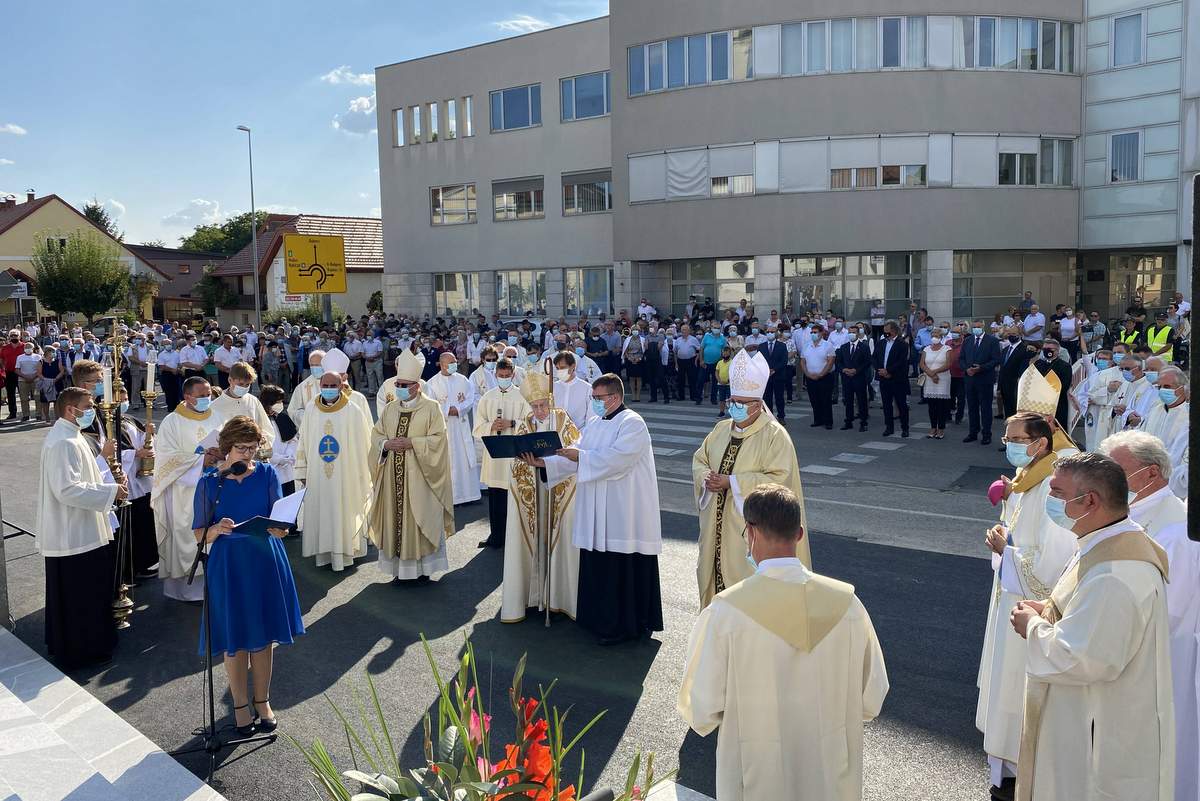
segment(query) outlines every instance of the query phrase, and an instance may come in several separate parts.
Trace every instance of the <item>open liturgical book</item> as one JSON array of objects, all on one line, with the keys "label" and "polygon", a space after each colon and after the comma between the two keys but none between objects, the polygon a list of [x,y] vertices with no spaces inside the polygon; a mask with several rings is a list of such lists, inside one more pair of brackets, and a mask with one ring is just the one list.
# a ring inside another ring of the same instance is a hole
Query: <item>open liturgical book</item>
[{"label": "open liturgical book", "polygon": [[295,525],[306,490],[301,489],[278,500],[273,504],[270,516],[256,516],[235,526],[233,532],[241,534],[269,537],[271,528],[288,529]]},{"label": "open liturgical book", "polygon": [[485,436],[481,438],[490,456],[495,459],[515,458],[522,453],[530,453],[537,457],[552,455],[563,446],[558,432],[554,431],[528,433],[521,435],[503,435]]}]

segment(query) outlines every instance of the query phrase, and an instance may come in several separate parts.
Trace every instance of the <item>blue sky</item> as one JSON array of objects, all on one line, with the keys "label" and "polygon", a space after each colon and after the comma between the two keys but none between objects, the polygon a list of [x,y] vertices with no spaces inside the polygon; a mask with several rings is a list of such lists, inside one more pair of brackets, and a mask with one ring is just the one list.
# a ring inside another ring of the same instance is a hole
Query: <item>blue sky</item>
[{"label": "blue sky", "polygon": [[253,128],[255,199],[258,208],[346,215],[378,215],[379,199],[373,80],[374,67],[607,13],[607,0],[459,0],[449,4],[406,0],[207,0],[201,3],[119,0],[103,3],[57,0],[43,3],[5,3],[5,37],[11,47],[0,77],[0,194],[55,193],[77,206],[94,197],[107,204],[131,243],[159,239],[172,246],[196,225],[250,209],[245,134],[235,130],[240,123]]}]

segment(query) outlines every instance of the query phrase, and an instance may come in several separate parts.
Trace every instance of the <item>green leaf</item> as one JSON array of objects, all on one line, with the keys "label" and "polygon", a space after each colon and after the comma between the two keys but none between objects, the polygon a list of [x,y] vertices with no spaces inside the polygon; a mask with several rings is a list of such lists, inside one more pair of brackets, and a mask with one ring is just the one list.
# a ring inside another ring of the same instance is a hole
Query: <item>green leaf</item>
[{"label": "green leaf", "polygon": [[633,787],[636,785],[642,754],[639,750],[635,756],[627,775],[625,787],[625,793],[627,796],[632,793]]},{"label": "green leaf", "polygon": [[461,730],[455,726],[449,726],[443,731],[438,744],[438,761],[451,763],[456,766],[461,766],[465,758],[464,738],[461,734]]}]

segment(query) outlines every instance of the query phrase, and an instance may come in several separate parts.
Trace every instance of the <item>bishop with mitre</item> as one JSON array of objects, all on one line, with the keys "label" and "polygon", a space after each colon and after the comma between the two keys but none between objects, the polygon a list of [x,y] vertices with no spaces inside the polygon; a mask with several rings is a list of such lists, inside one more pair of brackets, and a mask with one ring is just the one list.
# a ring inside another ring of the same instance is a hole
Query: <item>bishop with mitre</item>
[{"label": "bishop with mitre", "polygon": [[458,372],[454,354],[450,352],[443,352],[439,357],[439,372],[425,382],[424,393],[438,403],[445,419],[450,450],[450,459],[454,504],[477,502],[481,498],[478,460],[469,416],[477,401],[474,384]]},{"label": "bishop with mitre", "polygon": [[371,418],[351,400],[349,387],[343,376],[349,370],[348,357],[334,349],[323,358],[318,395],[305,408],[296,454],[295,479],[304,481],[306,490],[302,510],[302,555],[314,556],[317,567],[330,566],[336,573],[366,554],[367,516],[371,493],[370,456]]},{"label": "bishop with mitre", "polygon": [[[322,363],[326,352],[322,350],[314,350],[308,354],[309,375],[297,385],[293,392],[287,408],[288,415],[297,426],[301,424],[304,411],[308,404],[317,397],[319,390],[319,381],[324,370]],[[272,430],[272,426],[267,426],[267,430]]]},{"label": "bishop with mitre", "polygon": [[[700,517],[700,556],[697,571],[701,608],[706,607],[714,595],[752,575],[754,571],[745,559],[746,547],[743,535],[746,524],[743,514],[744,498],[761,484],[774,483],[786,486],[799,500],[803,521],[803,496],[795,447],[786,429],[764,408],[763,395],[771,370],[762,354],[741,350],[732,361],[729,372],[730,388],[729,419],[719,421],[693,456],[692,469],[695,494]],[[807,536],[797,541],[797,556],[807,568],[812,566]]]},{"label": "bishop with mitre", "polygon": [[[575,618],[578,586],[579,551],[572,541],[576,481],[573,475],[560,476],[557,483],[548,483],[543,460],[529,453],[513,461],[506,530],[501,621],[509,624],[523,620],[528,608],[547,609]],[[581,434],[566,411],[554,407],[549,379],[545,374],[530,372],[520,390],[533,411],[518,422],[515,434],[520,435],[537,432],[556,431],[564,448],[577,445]]]},{"label": "bishop with mitre", "polygon": [[445,421],[438,403],[421,393],[421,377],[425,360],[404,349],[397,360],[397,376],[387,381],[396,398],[382,409],[371,435],[371,453],[374,475],[370,514],[372,538],[379,551],[379,567],[399,580],[425,582],[436,572],[449,570],[445,540],[455,532],[453,491],[450,466],[450,450]]}]

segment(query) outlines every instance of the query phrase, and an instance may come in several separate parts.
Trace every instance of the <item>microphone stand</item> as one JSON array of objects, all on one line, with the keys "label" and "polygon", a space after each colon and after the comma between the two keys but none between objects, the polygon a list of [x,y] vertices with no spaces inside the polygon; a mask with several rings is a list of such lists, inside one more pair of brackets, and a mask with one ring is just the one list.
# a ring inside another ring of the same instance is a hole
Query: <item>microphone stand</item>
[{"label": "microphone stand", "polygon": [[[215,713],[215,695],[214,662],[212,652],[212,619],[210,605],[209,573],[207,567],[209,542],[206,529],[205,535],[197,547],[197,552],[189,571],[187,583],[192,585],[201,562],[207,566],[201,578],[203,590],[202,612],[206,662],[205,673],[205,682],[207,694],[207,720],[198,733],[204,737],[200,745],[168,752],[174,758],[186,754],[204,752],[208,755],[208,768],[205,783],[211,786],[219,755],[227,748],[232,749],[244,744],[256,742],[274,742],[277,738],[277,733],[262,734],[222,739],[217,728]],[[245,472],[245,465],[239,462],[234,467],[241,467],[241,471],[230,470],[221,472],[213,505],[214,511],[223,490],[227,475],[239,475]]]}]

